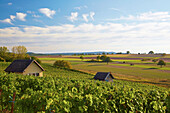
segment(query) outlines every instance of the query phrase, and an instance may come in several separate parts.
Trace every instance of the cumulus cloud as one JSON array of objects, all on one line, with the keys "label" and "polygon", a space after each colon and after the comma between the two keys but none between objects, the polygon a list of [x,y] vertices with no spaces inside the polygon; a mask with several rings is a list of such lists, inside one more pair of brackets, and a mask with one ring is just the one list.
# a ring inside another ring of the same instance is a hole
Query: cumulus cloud
[{"label": "cumulus cloud", "polygon": [[95,12],[90,12],[90,16],[93,21],[94,19]]},{"label": "cumulus cloud", "polygon": [[14,21],[14,20],[16,17],[17,16],[11,15],[10,14],[10,19]]},{"label": "cumulus cloud", "polygon": [[86,18],[90,15],[88,14],[83,14],[82,16],[84,20],[84,21],[88,22],[88,18]]},{"label": "cumulus cloud", "polygon": [[28,15],[24,13],[16,13],[16,19],[23,21],[26,21],[25,17]]},{"label": "cumulus cloud", "polygon": [[0,20],[0,22],[5,23],[7,23],[13,25],[13,22],[12,24],[11,19],[7,18],[8,19]]},{"label": "cumulus cloud", "polygon": [[103,50],[122,51],[127,49],[129,50],[133,50],[133,52],[144,52],[148,51],[153,50],[157,52],[170,52],[170,45],[169,47],[170,39],[170,31],[169,33],[170,26],[170,22],[146,22],[148,23],[125,24],[117,23],[96,24],[89,23],[91,24],[81,24],[79,25],[67,24],[56,26],[47,26],[43,27],[29,26],[16,27],[2,28],[0,30],[0,45],[8,46],[9,45],[23,44],[27,44],[27,46],[32,47],[30,51],[34,51],[33,47],[37,48],[37,52],[51,52],[56,50],[61,51],[78,51],[99,50]]},{"label": "cumulus cloud", "polygon": [[38,10],[40,11],[39,12],[50,18],[52,18],[53,14],[54,16],[56,12],[55,10],[51,10],[48,8],[42,8]]},{"label": "cumulus cloud", "polygon": [[12,3],[8,3],[8,5],[12,5]]},{"label": "cumulus cloud", "polygon": [[114,20],[125,20],[140,21],[169,21],[170,20],[170,16],[169,12],[145,12],[147,13],[142,13],[136,16],[132,15],[129,15],[128,17],[120,16],[122,17],[115,19],[111,19]]},{"label": "cumulus cloud", "polygon": [[68,20],[70,20],[72,22],[76,21],[78,16],[78,12],[71,12],[71,16],[66,18],[68,18]]}]

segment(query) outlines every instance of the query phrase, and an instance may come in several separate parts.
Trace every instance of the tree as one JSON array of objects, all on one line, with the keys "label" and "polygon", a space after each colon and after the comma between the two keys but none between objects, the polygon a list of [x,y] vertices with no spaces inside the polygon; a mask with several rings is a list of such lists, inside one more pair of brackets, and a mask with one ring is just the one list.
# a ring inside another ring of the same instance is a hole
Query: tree
[{"label": "tree", "polygon": [[100,60],[100,56],[98,54],[97,58],[98,62]]},{"label": "tree", "polygon": [[159,65],[161,66],[162,69],[163,64],[165,67],[166,63],[162,60],[158,60],[160,61],[156,64]]},{"label": "tree", "polygon": [[158,60],[159,59],[153,59],[152,62],[156,63]]},{"label": "tree", "polygon": [[83,55],[82,57],[81,55],[80,58],[83,62],[84,58]]},{"label": "tree", "polygon": [[165,57],[166,55],[166,53],[161,54],[162,57]]},{"label": "tree", "polygon": [[5,59],[1,57],[0,58],[0,62],[5,62]]},{"label": "tree", "polygon": [[9,52],[10,51],[6,48],[8,47],[2,46],[4,47],[0,47],[0,56],[4,56],[5,54]]},{"label": "tree", "polygon": [[154,54],[154,52],[153,51],[149,51],[148,55],[149,54]]},{"label": "tree", "polygon": [[99,58],[103,61],[105,61],[107,57],[106,55],[103,55]]},{"label": "tree", "polygon": [[71,66],[70,62],[62,60],[58,60],[52,65],[55,67],[56,67],[69,68],[70,70]]},{"label": "tree", "polygon": [[111,62],[110,56],[109,58],[108,56],[105,60],[106,63],[107,61],[107,65],[110,61]]},{"label": "tree", "polygon": [[15,46],[12,48],[12,52],[18,55],[17,56],[17,57],[22,59],[25,58],[25,54],[27,53],[27,50],[25,46]]},{"label": "tree", "polygon": [[40,64],[41,64],[41,60],[34,56],[29,57],[33,60],[35,60]]},{"label": "tree", "polygon": [[130,51],[127,51],[127,54],[130,54]]}]

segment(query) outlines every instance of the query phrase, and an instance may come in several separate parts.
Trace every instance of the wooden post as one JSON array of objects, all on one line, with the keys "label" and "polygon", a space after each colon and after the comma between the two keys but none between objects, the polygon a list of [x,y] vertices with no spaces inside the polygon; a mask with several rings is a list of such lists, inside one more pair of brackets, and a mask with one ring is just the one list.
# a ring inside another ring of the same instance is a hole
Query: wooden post
[{"label": "wooden post", "polygon": [[11,113],[13,113],[14,109],[14,104],[15,100],[16,92],[14,92],[13,97],[12,104]]}]

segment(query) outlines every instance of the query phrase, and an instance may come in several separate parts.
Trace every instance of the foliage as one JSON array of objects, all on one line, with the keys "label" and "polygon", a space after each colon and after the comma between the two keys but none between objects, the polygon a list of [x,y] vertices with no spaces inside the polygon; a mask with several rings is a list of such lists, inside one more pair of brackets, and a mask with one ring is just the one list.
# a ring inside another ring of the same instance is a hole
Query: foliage
[{"label": "foliage", "polygon": [[103,55],[99,58],[103,61],[105,61],[107,57],[106,55]]},{"label": "foliage", "polygon": [[58,67],[69,68],[70,70],[71,66],[70,62],[62,60],[57,60],[53,65],[54,67]]},{"label": "foliage", "polygon": [[148,55],[149,54],[154,54],[154,52],[153,51],[149,51]]},{"label": "foliage", "polygon": [[107,57],[105,60],[106,63],[107,61],[107,64],[112,61],[110,58],[111,57]]},{"label": "foliage", "polygon": [[2,46],[4,47],[0,47],[0,56],[3,56],[9,52],[10,51],[6,48],[8,47]]},{"label": "foliage", "polygon": [[1,56],[0,58],[0,62],[5,62],[5,58],[4,60]]},{"label": "foliage", "polygon": [[162,60],[158,60],[160,61],[156,64],[159,65],[161,66],[162,69],[163,64],[165,67],[166,63]]},{"label": "foliage", "polygon": [[79,57],[81,58],[79,59],[84,60],[84,57],[82,56]]},{"label": "foliage", "polygon": [[[66,72],[64,70],[63,73],[60,73],[60,77],[42,77],[42,78],[31,76],[25,76],[13,74],[0,73],[0,93],[1,91],[0,100],[0,111],[11,111],[11,104],[13,99],[13,95],[16,91],[16,96],[14,102],[14,112],[23,113],[48,112],[59,112],[63,113],[68,112],[88,112],[86,113],[103,112],[134,112],[138,113],[139,112],[169,112],[168,109],[170,107],[168,104],[169,100],[168,95],[170,93],[167,89],[154,86],[147,85],[117,80],[114,80],[114,83],[91,80],[84,78],[83,80],[80,75],[74,76],[71,71],[67,75],[62,75]],[[73,77],[69,77],[69,74],[73,75]]]},{"label": "foliage", "polygon": [[130,51],[125,52],[128,54],[130,54]]},{"label": "foliage", "polygon": [[98,62],[100,60],[100,56],[98,54],[97,58]]},{"label": "foliage", "polygon": [[166,53],[163,53],[162,55],[161,53],[162,57],[164,57],[166,56]]},{"label": "foliage", "polygon": [[29,57],[31,56],[27,56],[26,59],[31,59],[35,60],[40,64],[41,64],[41,60],[34,56]]},{"label": "foliage", "polygon": [[156,63],[158,60],[159,59],[153,59],[152,62]]},{"label": "foliage", "polygon": [[25,57],[26,52],[27,54],[27,50],[25,46],[15,46],[12,48],[12,52],[16,54],[17,54],[17,58],[22,59],[26,58]]},{"label": "foliage", "polygon": [[152,59],[144,58],[140,61],[148,61]]}]

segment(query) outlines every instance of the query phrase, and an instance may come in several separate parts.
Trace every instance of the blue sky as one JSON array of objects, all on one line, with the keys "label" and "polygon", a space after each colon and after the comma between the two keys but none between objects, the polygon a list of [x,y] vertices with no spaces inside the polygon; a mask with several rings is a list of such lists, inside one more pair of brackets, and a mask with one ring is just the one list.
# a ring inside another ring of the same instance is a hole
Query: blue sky
[{"label": "blue sky", "polygon": [[166,0],[0,0],[0,10],[1,14],[0,19],[0,46],[7,46],[10,50],[13,46],[22,45],[27,47],[28,51],[37,52],[46,52],[50,53],[55,52],[73,52],[96,51],[108,51],[123,52],[130,51],[133,53],[139,53],[137,52],[147,53],[151,50],[163,53],[163,52],[170,53],[170,9],[169,7],[170,1]]}]

